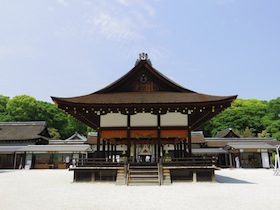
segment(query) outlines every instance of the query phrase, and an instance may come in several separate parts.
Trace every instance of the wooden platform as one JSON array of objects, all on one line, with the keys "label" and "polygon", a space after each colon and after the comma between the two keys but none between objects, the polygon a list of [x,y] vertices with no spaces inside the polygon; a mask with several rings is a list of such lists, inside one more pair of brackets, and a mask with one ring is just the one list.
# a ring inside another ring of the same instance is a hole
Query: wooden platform
[{"label": "wooden platform", "polygon": [[190,182],[215,181],[215,170],[219,169],[215,165],[214,159],[210,157],[191,157],[193,158],[173,159],[172,161],[164,162],[159,161],[158,163],[153,162],[149,163],[131,163],[111,162],[99,160],[83,160],[82,164],[80,163],[76,166],[68,169],[74,172],[74,182],[87,181],[93,182],[100,181],[112,181],[119,185],[167,185],[177,181]]}]

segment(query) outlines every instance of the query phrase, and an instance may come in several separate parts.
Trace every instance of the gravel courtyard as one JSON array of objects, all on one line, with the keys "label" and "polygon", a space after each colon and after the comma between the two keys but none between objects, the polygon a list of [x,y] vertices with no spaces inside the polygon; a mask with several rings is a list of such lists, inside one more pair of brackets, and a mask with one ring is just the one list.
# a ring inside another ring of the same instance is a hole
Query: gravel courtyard
[{"label": "gravel courtyard", "polygon": [[280,176],[273,176],[273,170],[269,169],[223,169],[216,172],[216,178],[217,182],[213,183],[208,182],[194,183],[174,183],[169,186],[117,186],[113,183],[73,183],[73,172],[66,170],[0,170],[0,209],[20,209],[39,210],[50,209],[54,210],[65,209],[88,209],[97,210],[118,209],[122,210],[131,209],[135,210],[152,209],[156,210],[188,209],[255,209],[278,209],[280,205]]}]

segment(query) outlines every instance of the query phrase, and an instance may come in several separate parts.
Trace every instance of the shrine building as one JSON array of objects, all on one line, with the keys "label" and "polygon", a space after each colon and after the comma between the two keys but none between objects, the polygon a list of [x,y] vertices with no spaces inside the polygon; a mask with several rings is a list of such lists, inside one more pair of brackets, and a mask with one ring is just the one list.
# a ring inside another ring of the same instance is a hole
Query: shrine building
[{"label": "shrine building", "polygon": [[[171,176],[171,180],[180,179],[185,179],[184,176],[189,176],[197,178],[199,170],[202,178],[208,173],[205,169],[209,166],[211,177],[214,173],[214,167],[213,160],[210,161],[206,158],[196,159],[192,154],[192,144],[191,131],[195,130],[230,106],[237,96],[215,96],[203,94],[187,89],[177,84],[162,74],[152,66],[147,54],[141,53],[134,67],[125,75],[106,87],[93,93],[83,96],[67,98],[53,97],[52,98],[57,107],[96,131],[96,135],[95,152],[90,160],[83,160],[84,163],[74,169],[76,182],[79,178],[86,177],[91,180],[102,179],[102,173],[109,179],[118,180],[118,175],[124,173],[124,183],[128,185],[130,178],[133,180],[133,176],[129,177],[130,172],[129,167],[137,166],[138,167],[156,166],[158,170],[158,176],[159,184],[164,184],[165,177]],[[138,180],[136,175],[135,180],[141,182],[142,178]],[[122,160],[118,157],[122,155]],[[142,175],[138,173],[138,178]],[[119,154],[120,149],[123,152]]]}]

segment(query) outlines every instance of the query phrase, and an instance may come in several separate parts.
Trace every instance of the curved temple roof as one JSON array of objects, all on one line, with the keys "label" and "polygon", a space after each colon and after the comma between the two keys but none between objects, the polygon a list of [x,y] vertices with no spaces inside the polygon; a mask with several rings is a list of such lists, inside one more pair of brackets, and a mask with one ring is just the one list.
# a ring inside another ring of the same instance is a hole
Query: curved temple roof
[{"label": "curved temple roof", "polygon": [[[215,96],[198,93],[180,86],[168,78],[152,67],[148,59],[140,57],[134,68],[122,77],[106,87],[100,90],[90,94],[76,97],[67,98],[51,97],[57,106],[73,116],[91,127],[95,127],[95,123],[92,124],[90,121],[94,121],[93,116],[87,117],[83,112],[87,108],[104,110],[104,106],[108,108],[112,107],[116,108],[125,107],[126,110],[132,107],[156,107],[165,106],[172,107],[179,106],[187,109],[191,108],[195,108],[196,105],[205,110],[205,106],[214,113],[208,114],[206,119],[204,115],[198,113],[196,119],[193,121],[198,121],[200,117],[204,123],[205,121],[210,119],[231,105],[231,104],[237,97],[237,95],[231,96]],[[215,114],[212,110],[216,108]],[[71,107],[75,110],[70,111]],[[202,122],[197,124],[198,127]]]}]

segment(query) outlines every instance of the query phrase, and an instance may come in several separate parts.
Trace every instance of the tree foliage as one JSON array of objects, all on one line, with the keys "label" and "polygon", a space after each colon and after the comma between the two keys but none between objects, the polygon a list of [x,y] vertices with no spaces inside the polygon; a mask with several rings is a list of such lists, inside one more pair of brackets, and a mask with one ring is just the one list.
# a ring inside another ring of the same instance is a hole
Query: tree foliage
[{"label": "tree foliage", "polygon": [[4,122],[21,121],[46,121],[48,126],[50,135],[54,139],[65,139],[74,134],[76,131],[82,134],[86,135],[88,130],[86,126],[77,121],[73,118],[67,115],[60,110],[56,108],[54,104],[46,102],[38,101],[34,98],[27,95],[14,96],[11,100],[8,96],[0,96],[0,121]]},{"label": "tree foliage", "polygon": [[[227,128],[231,128],[238,134],[243,137],[272,137],[280,140],[280,97],[269,101],[263,101],[255,99],[250,99],[246,100],[242,99],[238,99],[233,103],[231,107],[227,109],[200,128],[204,132],[205,136],[215,136],[217,132]],[[0,121],[4,122],[19,121],[46,121],[51,135],[55,139],[65,139],[67,138],[77,131],[82,134],[86,135],[90,131],[94,130],[82,124],[55,107],[55,105],[51,103],[36,100],[36,99],[27,95],[23,95],[17,96],[11,99],[9,97],[0,95]]]},{"label": "tree foliage", "polygon": [[231,107],[212,119],[201,128],[206,134],[210,134],[211,136],[215,136],[217,132],[227,128],[232,128],[238,134],[242,137],[271,137],[276,138],[280,141],[280,97],[267,102],[255,99],[250,99],[246,100],[242,99],[238,99],[233,103]]}]

